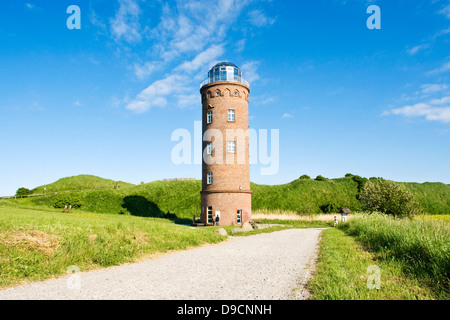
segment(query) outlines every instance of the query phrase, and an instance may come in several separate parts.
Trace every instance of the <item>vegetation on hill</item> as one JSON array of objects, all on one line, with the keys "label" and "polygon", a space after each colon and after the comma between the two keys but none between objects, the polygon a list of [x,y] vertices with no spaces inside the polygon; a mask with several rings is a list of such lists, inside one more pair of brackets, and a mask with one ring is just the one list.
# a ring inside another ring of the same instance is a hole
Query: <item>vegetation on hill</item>
[{"label": "vegetation on hill", "polygon": [[[44,197],[36,197],[24,199],[10,200],[23,207],[36,207],[59,208],[67,204],[92,212],[119,214],[126,214],[149,217],[176,217],[191,220],[194,214],[198,219],[200,212],[200,201],[201,181],[157,181],[136,185],[104,179],[93,176],[82,175],[60,179],[54,183],[33,189],[32,193],[42,193],[44,186],[49,195]],[[352,174],[348,174],[343,178],[321,180],[311,179],[304,176],[289,183],[280,185],[270,185],[250,184],[253,192],[252,201],[253,211],[270,211],[281,212],[286,211],[304,214],[335,213],[339,207],[348,207],[353,211],[361,210],[360,196],[365,184],[377,178],[366,179]],[[450,186],[442,183],[397,183],[410,192],[420,204],[426,214],[450,214]]]},{"label": "vegetation on hill", "polygon": [[60,179],[58,181],[32,189],[31,192],[33,194],[54,193],[54,192],[71,191],[98,190],[121,188],[127,187],[134,186],[133,184],[120,181],[115,181],[98,177],[91,175],[77,175],[79,176],[68,177]]},{"label": "vegetation on hill", "polygon": [[382,179],[372,179],[366,183],[360,195],[360,201],[363,209],[372,212],[380,212],[391,215],[394,217],[403,217],[423,214],[420,204],[416,200],[413,194],[409,191],[405,189],[405,187],[395,182]]}]

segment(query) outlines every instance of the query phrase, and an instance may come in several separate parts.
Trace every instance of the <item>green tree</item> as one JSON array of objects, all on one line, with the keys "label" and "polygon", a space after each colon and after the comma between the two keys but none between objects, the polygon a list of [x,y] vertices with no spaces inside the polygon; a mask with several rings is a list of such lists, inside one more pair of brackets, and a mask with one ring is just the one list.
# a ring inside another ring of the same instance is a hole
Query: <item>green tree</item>
[{"label": "green tree", "polygon": [[23,196],[30,195],[32,193],[31,190],[30,190],[26,188],[23,187],[19,188],[16,192],[16,196]]},{"label": "green tree", "polygon": [[423,213],[421,206],[415,199],[412,193],[405,189],[400,185],[392,181],[381,179],[373,179],[366,182],[360,196],[361,205],[364,210],[376,211],[391,215],[395,217],[405,217]]},{"label": "green tree", "polygon": [[319,175],[314,179],[317,181],[328,181],[328,179],[320,175]]},{"label": "green tree", "polygon": [[299,179],[304,180],[312,179],[309,177],[311,176],[309,176],[305,174],[301,176],[300,175]]}]

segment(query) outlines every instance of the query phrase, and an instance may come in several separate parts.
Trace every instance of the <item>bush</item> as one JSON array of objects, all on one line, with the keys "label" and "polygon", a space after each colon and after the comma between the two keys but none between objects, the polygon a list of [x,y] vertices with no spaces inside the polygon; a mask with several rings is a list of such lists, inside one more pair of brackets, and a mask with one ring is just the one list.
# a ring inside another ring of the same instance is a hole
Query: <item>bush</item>
[{"label": "bush", "polygon": [[63,193],[65,194],[58,194],[54,196],[52,196],[52,206],[55,208],[63,208],[67,205],[68,207],[72,205],[72,208],[80,208],[82,205],[82,199],[81,194],[67,193]]},{"label": "bush", "polygon": [[319,175],[314,179],[317,181],[328,181],[328,179],[320,175]]},{"label": "bush", "polygon": [[19,188],[16,192],[16,196],[24,196],[29,195],[33,192],[32,191],[26,188],[23,187]]},{"label": "bush", "polygon": [[369,179],[361,177],[359,176],[355,175],[351,177],[353,181],[355,181],[357,183],[358,193],[361,193],[364,188],[364,187],[368,180]]},{"label": "bush", "polygon": [[334,213],[338,212],[339,206],[333,203],[329,203],[324,205],[323,205],[319,208],[321,209],[323,213]]},{"label": "bush", "polygon": [[391,215],[395,217],[401,217],[410,216],[423,213],[419,203],[415,199],[412,193],[408,191],[398,184],[391,181],[380,179],[369,180],[365,185],[360,197],[362,208],[369,211],[376,211]]},{"label": "bush", "polygon": [[299,179],[303,180],[307,180],[311,179],[310,176],[309,176],[305,174],[299,177]]}]

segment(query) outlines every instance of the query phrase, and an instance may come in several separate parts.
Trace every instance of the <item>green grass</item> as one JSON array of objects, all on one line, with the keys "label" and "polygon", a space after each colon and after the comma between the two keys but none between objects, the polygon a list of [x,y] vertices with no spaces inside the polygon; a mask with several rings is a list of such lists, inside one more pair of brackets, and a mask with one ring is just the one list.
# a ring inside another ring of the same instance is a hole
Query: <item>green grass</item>
[{"label": "green grass", "polygon": [[[108,213],[122,213],[139,216],[152,217],[162,217],[168,213],[174,214],[181,219],[192,219],[193,215],[199,216],[200,208],[200,201],[201,181],[158,181],[137,185],[133,185],[100,178],[93,176],[82,175],[60,179],[57,182],[33,189],[34,193],[42,193],[45,186],[48,192],[59,192],[71,190],[83,190],[81,194],[83,204],[82,209],[89,212]],[[295,212],[299,214],[317,214],[322,212],[321,207],[328,204],[332,204],[336,207],[346,206],[354,211],[358,211],[360,207],[357,197],[358,193],[358,184],[349,177],[322,181],[298,179],[284,185],[260,185],[252,183],[252,207],[253,211]],[[405,187],[413,193],[424,208],[427,214],[450,214],[450,186],[442,183],[403,183]],[[51,196],[27,198],[7,201],[10,203],[22,207],[42,207],[51,208],[57,194]],[[112,188],[118,184],[122,185],[120,189]]]},{"label": "green grass", "polygon": [[44,187],[46,193],[69,191],[97,190],[112,189],[120,185],[120,188],[124,188],[134,186],[133,184],[121,181],[115,181],[98,177],[91,175],[77,175],[79,176],[68,177],[60,179],[58,181],[45,185],[37,187],[31,190],[33,194],[44,194]]},{"label": "green grass", "polygon": [[[310,287],[313,293],[313,299],[437,299],[449,299],[449,286],[450,256],[449,247],[450,239],[448,225],[428,221],[414,220],[395,220],[385,215],[372,214],[354,217],[345,224],[341,224],[339,228],[332,228],[325,231],[322,238],[316,277],[310,283]],[[381,290],[369,290],[366,284],[368,277],[367,269],[371,264],[379,267],[381,271]]]},{"label": "green grass", "polygon": [[227,239],[205,228],[192,228],[175,224],[167,219],[148,218],[81,212],[76,212],[68,214],[11,208],[0,206],[0,287],[4,287],[18,284],[24,281],[37,281],[64,274],[68,266],[75,265],[83,271],[135,261],[147,255],[175,250],[183,250],[187,248],[209,243],[217,243]]},{"label": "green grass", "polygon": [[345,206],[355,210],[359,210],[359,203],[356,197],[358,193],[357,188],[357,183],[349,178],[341,178],[328,181],[304,180],[298,179],[286,184],[274,186],[253,184],[251,186],[253,192],[252,199],[252,209],[256,211],[261,209],[266,210],[276,210],[296,212],[303,214],[307,213],[311,214],[318,213],[322,213],[321,206],[333,203],[336,207]]},{"label": "green grass", "polygon": [[450,186],[442,183],[433,183],[427,182],[422,184],[416,183],[402,183],[409,191],[413,193],[416,199],[421,205],[427,213],[436,214],[450,214]]},{"label": "green grass", "polygon": [[[402,270],[402,265],[394,261],[378,260],[375,255],[367,250],[353,238],[340,229],[331,228],[322,232],[322,239],[320,245],[319,259],[316,266],[315,277],[307,284],[312,294],[310,299],[315,300],[401,300],[434,299],[435,297],[431,289],[423,288],[417,280],[406,278]],[[372,274],[368,272],[368,267],[375,265],[381,270],[380,276],[381,284],[380,289],[369,289],[367,282]]]}]

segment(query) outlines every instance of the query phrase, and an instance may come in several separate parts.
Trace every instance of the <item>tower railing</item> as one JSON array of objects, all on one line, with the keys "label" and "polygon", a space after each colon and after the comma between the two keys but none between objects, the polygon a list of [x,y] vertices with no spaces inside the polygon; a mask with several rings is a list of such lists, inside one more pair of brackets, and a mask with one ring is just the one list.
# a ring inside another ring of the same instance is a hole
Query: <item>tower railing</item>
[{"label": "tower railing", "polygon": [[241,76],[240,79],[233,78],[235,79],[233,79],[217,78],[212,78],[208,77],[208,78],[201,82],[200,88],[201,88],[206,85],[211,83],[218,82],[226,81],[227,82],[236,82],[241,83],[249,87],[249,82],[243,78]]}]

